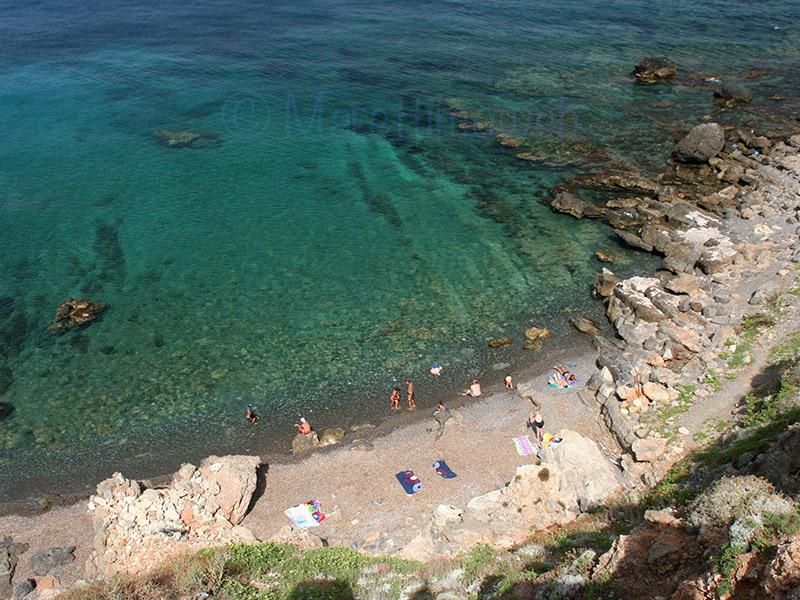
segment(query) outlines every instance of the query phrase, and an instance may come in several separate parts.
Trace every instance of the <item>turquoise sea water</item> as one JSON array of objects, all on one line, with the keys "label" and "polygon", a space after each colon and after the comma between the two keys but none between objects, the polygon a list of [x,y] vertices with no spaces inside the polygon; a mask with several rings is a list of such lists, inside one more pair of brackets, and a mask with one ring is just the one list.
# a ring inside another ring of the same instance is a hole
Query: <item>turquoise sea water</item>
[{"label": "turquoise sea water", "polygon": [[[59,489],[65,476],[138,465],[160,447],[174,458],[284,443],[296,416],[314,414],[330,425],[385,411],[390,388],[440,359],[448,376],[422,390],[458,386],[493,363],[525,360],[518,347],[488,353],[485,341],[535,325],[548,325],[558,338],[571,311],[597,310],[589,295],[597,248],[619,253],[622,273],[651,268],[653,260],[620,248],[606,226],[554,214],[541,201],[551,187],[597,165],[628,164],[654,174],[668,155],[676,129],[718,112],[701,77],[714,75],[757,91],[752,113],[723,117],[744,120],[795,106],[791,92],[800,75],[797,41],[800,12],[796,1],[748,2],[523,1],[457,2],[319,0],[307,2],[67,2],[48,0],[34,4],[0,2],[0,225],[4,241],[0,269],[0,400],[14,408],[0,423],[0,497],[17,495],[29,483]],[[89,328],[54,337],[44,332],[57,305],[70,296],[108,302],[109,311]],[[626,77],[636,59],[655,52],[677,59],[684,79],[672,86],[636,87]],[[153,134],[162,128],[202,133],[199,148],[167,148]],[[264,417],[257,431],[243,426],[243,410],[250,400]],[[495,144],[496,133],[511,133],[525,143],[515,151]],[[518,151],[532,151],[546,160],[531,163],[513,158]],[[487,129],[459,128],[459,113]],[[766,99],[777,93],[790,95],[783,104]]]}]

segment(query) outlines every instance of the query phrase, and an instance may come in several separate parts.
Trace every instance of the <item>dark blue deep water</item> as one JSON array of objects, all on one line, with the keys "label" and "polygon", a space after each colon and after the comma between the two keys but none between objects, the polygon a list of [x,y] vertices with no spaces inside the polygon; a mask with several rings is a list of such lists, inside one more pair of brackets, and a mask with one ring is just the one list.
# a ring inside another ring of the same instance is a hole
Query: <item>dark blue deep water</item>
[{"label": "dark blue deep water", "polygon": [[[485,341],[537,324],[552,328],[556,345],[571,312],[593,310],[589,293],[597,248],[618,253],[622,273],[652,268],[652,258],[621,249],[605,225],[553,214],[541,201],[551,187],[577,173],[608,164],[628,165],[653,175],[669,153],[676,131],[720,110],[712,105],[710,76],[752,88],[757,98],[744,119],[792,107],[800,73],[800,2],[792,1],[491,0],[487,1],[355,0],[138,2],[49,0],[0,1],[0,401],[14,408],[0,423],[0,497],[20,495],[31,487],[59,489],[84,474],[182,458],[285,443],[292,419],[309,414],[331,425],[384,411],[391,386],[441,360],[447,369],[439,388],[461,385],[472,372],[492,377],[492,364],[525,360],[519,346],[489,354]],[[107,302],[110,307],[100,322],[58,337],[44,333],[57,305],[70,296]],[[680,64],[680,79],[673,85],[638,88],[627,77],[636,59],[653,53],[669,55]],[[162,129],[195,133],[191,148],[168,147],[156,135]],[[264,417],[258,429],[244,427],[245,402],[253,400]],[[524,145],[513,151],[493,142],[496,133],[514,134]],[[537,155],[537,162],[514,158],[521,150]],[[768,99],[775,93],[789,96],[782,104]]]}]

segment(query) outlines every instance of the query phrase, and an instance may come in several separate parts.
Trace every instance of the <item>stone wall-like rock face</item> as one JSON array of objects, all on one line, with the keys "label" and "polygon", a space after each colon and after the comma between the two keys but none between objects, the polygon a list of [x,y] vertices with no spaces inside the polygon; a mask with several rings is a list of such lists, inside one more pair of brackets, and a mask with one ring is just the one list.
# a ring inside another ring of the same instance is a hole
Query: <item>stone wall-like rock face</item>
[{"label": "stone wall-like rock face", "polygon": [[483,542],[502,548],[511,548],[525,541],[533,531],[546,529],[554,525],[564,525],[575,520],[580,513],[606,501],[622,489],[618,470],[602,453],[596,443],[572,431],[564,430],[558,433],[563,440],[557,447],[543,449],[541,465],[520,465],[512,479],[504,488],[473,498],[464,508],[442,505],[435,510],[431,520],[422,530],[400,553],[402,557],[415,560],[429,560],[435,557],[453,556]]},{"label": "stone wall-like rock face", "polygon": [[256,488],[259,458],[252,456],[212,457],[203,460],[199,468],[186,463],[175,475],[169,487],[161,488],[146,488],[139,482],[125,478],[119,473],[100,483],[89,503],[89,511],[93,513],[95,529],[94,551],[87,562],[87,575],[140,574],[148,571],[170,557],[210,546],[240,541],[255,541],[254,535],[249,530],[239,524],[244,517]]}]

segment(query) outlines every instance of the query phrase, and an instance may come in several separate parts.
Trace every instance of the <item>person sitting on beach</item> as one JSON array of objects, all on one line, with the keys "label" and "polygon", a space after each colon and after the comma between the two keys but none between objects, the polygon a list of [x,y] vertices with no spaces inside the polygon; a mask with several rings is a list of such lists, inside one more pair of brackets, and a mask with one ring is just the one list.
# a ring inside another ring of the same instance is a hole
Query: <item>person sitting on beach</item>
[{"label": "person sitting on beach", "polygon": [[394,388],[391,394],[390,399],[390,410],[395,411],[399,410],[400,392],[400,388]]},{"label": "person sitting on beach", "polygon": [[312,428],[305,418],[300,417],[300,423],[294,424],[300,434],[305,435],[309,435],[313,432]]},{"label": "person sitting on beach", "polygon": [[509,373],[505,378],[504,380],[504,384],[506,389],[513,389],[514,386],[512,377]]},{"label": "person sitting on beach", "polygon": [[443,368],[441,364],[437,362],[433,364],[433,365],[429,371],[431,375],[436,376],[440,376],[443,370]]},{"label": "person sitting on beach", "polygon": [[246,420],[253,425],[257,423],[260,417],[255,413],[254,408],[255,408],[252,404],[248,404],[246,415]]},{"label": "person sitting on beach", "polygon": [[465,392],[461,395],[473,397],[478,397],[482,395],[482,392],[480,384],[477,379],[473,379],[470,388]]}]

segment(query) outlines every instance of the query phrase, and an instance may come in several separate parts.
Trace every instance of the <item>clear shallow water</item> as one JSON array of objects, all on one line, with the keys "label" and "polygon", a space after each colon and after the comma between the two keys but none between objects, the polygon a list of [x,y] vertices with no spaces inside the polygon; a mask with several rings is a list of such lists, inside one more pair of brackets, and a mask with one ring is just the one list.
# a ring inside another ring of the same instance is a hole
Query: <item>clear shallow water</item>
[{"label": "clear shallow water", "polygon": [[[570,312],[589,308],[595,249],[625,254],[623,273],[649,268],[652,259],[620,249],[604,225],[556,215],[540,202],[549,188],[589,165],[576,163],[591,152],[605,163],[627,163],[652,172],[664,162],[675,129],[714,111],[709,88],[687,84],[638,89],[625,76],[637,58],[656,52],[676,58],[682,70],[717,74],[757,89],[756,111],[776,109],[764,97],[790,89],[799,76],[796,38],[800,12],[795,2],[631,2],[391,2],[369,6],[351,1],[292,3],[194,2],[187,5],[83,3],[83,8],[49,0],[31,7],[1,2],[0,39],[0,221],[5,251],[0,262],[0,400],[15,408],[0,424],[0,489],[12,496],[28,477],[58,487],[64,473],[139,464],[157,448],[173,448],[172,456],[283,443],[292,418],[313,411],[328,425],[384,410],[390,387],[441,359],[448,369],[438,388],[454,386],[492,363],[522,361],[519,350],[485,351],[486,339],[519,332],[529,324],[548,325],[558,337]],[[109,312],[91,327],[56,338],[43,333],[58,303],[71,296],[109,302]],[[201,148],[167,148],[152,135],[161,128],[200,131],[212,142]],[[527,142],[521,150],[543,152],[551,163],[526,163],[493,142],[494,133],[511,133]],[[265,418],[256,432],[241,425],[245,401],[254,400]],[[460,130],[450,112],[461,109],[488,126],[483,132]],[[756,82],[744,79],[752,66],[766,71]]]}]

